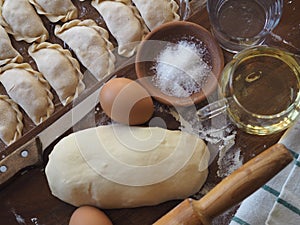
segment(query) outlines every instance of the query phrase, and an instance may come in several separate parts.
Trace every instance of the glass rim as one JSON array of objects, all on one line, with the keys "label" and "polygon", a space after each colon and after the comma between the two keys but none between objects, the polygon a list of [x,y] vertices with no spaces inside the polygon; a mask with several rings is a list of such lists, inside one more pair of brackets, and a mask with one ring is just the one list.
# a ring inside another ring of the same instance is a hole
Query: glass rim
[{"label": "glass rim", "polygon": [[[252,112],[244,107],[237,98],[235,94],[233,92],[235,91],[230,91],[230,92],[232,96],[231,97],[238,106],[239,107],[246,113],[252,116],[253,117],[263,119],[272,119],[281,117],[287,114],[288,114],[295,109],[299,108],[300,111],[300,77],[299,79],[300,71],[300,66],[294,58],[292,54],[288,52],[281,50],[277,48],[271,47],[265,45],[261,45],[259,46],[254,46],[243,50],[233,56],[234,61],[231,68],[229,76],[229,84],[230,90],[234,90],[233,89],[232,83],[233,73],[239,64],[244,58],[245,55],[248,55],[251,50],[253,50],[257,49],[257,51],[266,50],[269,52],[272,52],[272,55],[266,55],[266,56],[278,59],[280,60],[287,65],[293,70],[291,71],[295,71],[298,73],[298,77],[296,74],[296,77],[298,81],[298,87],[299,89],[296,97],[294,101],[285,109],[277,113],[273,114],[266,115],[264,114],[260,114]],[[280,56],[280,54],[293,58],[295,63],[299,66],[297,67],[296,67],[287,63],[286,62],[283,58],[277,56]],[[254,57],[257,55],[252,53],[252,57]],[[273,53],[275,52],[276,54]]]},{"label": "glass rim", "polygon": [[[271,32],[275,29],[278,24],[279,23],[282,16],[283,10],[283,0],[275,0],[270,7],[275,7],[275,11],[274,12],[275,18],[270,19],[270,22],[272,22],[272,26],[269,28],[266,27],[266,22],[262,30],[254,36],[252,37],[237,37],[230,35],[228,35],[225,31],[219,27],[221,27],[218,22],[217,24],[219,25],[210,27],[212,30],[216,30],[215,35],[218,35],[217,31],[218,32],[222,34],[223,38],[225,37],[226,38],[230,40],[228,41],[233,43],[237,42],[242,41],[246,42],[244,45],[248,46],[247,45],[247,42],[257,42],[257,43],[261,40],[262,40]],[[217,5],[211,2],[212,1],[207,1],[206,4],[207,11],[209,16],[210,20],[216,20],[217,22],[217,18],[216,18],[218,13],[214,12],[215,9],[221,6],[217,6],[220,2],[219,1]],[[211,10],[211,9],[210,5],[215,6],[214,10]],[[221,1],[221,5],[225,3]],[[270,13],[268,9],[268,14]],[[250,45],[253,46],[253,44]],[[258,2],[260,5],[259,1]]]}]

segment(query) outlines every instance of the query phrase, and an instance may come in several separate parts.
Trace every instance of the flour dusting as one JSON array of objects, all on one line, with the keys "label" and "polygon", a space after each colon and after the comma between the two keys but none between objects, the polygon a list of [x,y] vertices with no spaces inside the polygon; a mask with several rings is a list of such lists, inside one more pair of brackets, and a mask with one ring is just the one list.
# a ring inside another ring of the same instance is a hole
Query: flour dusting
[{"label": "flour dusting", "polygon": [[38,222],[38,218],[34,217],[32,219],[31,217],[31,222],[35,225],[40,225]]},{"label": "flour dusting", "polygon": [[[171,107],[167,109],[160,109],[171,115],[176,121],[180,122],[180,126],[179,129],[186,132],[195,134],[204,140],[205,140],[210,150],[211,158],[209,164],[210,165],[214,160],[217,156],[217,177],[223,178],[229,175],[243,164],[243,159],[240,149],[232,148],[235,144],[236,131],[235,128],[229,120],[226,115],[221,115],[214,118],[210,121],[199,121],[196,108],[193,106],[189,107],[182,107],[184,108],[176,107],[177,108]],[[202,192],[206,190],[204,188]]]},{"label": "flour dusting", "polygon": [[215,184],[209,183],[205,183],[203,187],[201,189],[199,193],[196,194],[200,196],[196,196],[197,199],[200,199],[200,197],[205,195],[215,187]]},{"label": "flour dusting", "polygon": [[22,225],[26,225],[25,220],[21,215],[17,214],[15,209],[13,209],[15,208],[11,209],[11,211],[14,215],[17,222]]},{"label": "flour dusting", "polygon": [[220,177],[226,177],[241,166],[242,166],[243,162],[243,159],[241,155],[241,150],[239,149],[237,150],[229,149],[225,147],[224,149],[220,150],[220,152],[218,160],[218,168],[217,175]]}]

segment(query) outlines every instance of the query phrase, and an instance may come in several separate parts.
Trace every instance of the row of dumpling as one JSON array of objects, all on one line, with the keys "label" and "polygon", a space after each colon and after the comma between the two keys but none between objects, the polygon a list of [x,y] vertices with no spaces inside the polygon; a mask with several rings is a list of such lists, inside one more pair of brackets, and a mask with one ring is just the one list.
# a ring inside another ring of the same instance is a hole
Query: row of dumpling
[{"label": "row of dumpling", "polygon": [[[28,53],[35,61],[39,72],[32,69],[28,63],[22,63],[22,57],[13,47],[7,34],[4,29],[0,26],[0,36],[5,37],[0,39],[0,44],[3,48],[10,51],[4,51],[0,56],[2,65],[0,69],[0,81],[10,98],[19,105],[32,120],[35,124],[39,124],[50,116],[54,111],[53,96],[50,90],[50,85],[53,89],[64,106],[70,102],[84,90],[83,75],[80,70],[80,66],[77,60],[73,58],[70,52],[59,45],[47,42],[37,43],[33,43],[28,49]],[[98,79],[112,71],[114,64],[114,55],[109,50],[113,45],[107,40],[108,32],[99,26],[92,20],[73,20],[67,24],[57,27],[57,36],[61,37],[73,50],[78,58],[92,73]],[[2,115],[0,118],[0,126],[7,126],[7,120]],[[1,138],[5,143],[9,143],[14,140],[14,136],[10,135],[10,140],[5,140]],[[12,121],[15,126],[11,128],[19,132],[17,128],[16,123]],[[6,135],[0,132],[1,137]],[[10,52],[13,54],[5,54]]]},{"label": "row of dumpling", "polygon": [[[179,7],[174,0],[157,0],[153,1],[145,0],[92,0],[91,4],[100,14],[105,22],[108,29],[116,40],[118,45],[118,54],[125,57],[129,57],[133,56],[139,43],[149,31],[164,23],[176,20],[179,20],[179,16],[177,12]],[[55,28],[55,34],[62,39],[68,44],[69,44],[67,39],[66,41],[61,33],[66,28],[72,27],[72,21],[63,25],[63,28]]]},{"label": "row of dumpling", "polygon": [[[99,26],[92,20],[73,20],[61,26],[57,25],[55,30],[55,34],[69,45],[72,49],[80,62],[99,80],[113,71],[114,67],[115,58],[111,50],[114,47],[108,39],[108,32],[103,28]],[[34,60],[43,77],[48,81],[50,85],[56,92],[63,105],[67,104],[72,100],[85,88],[82,82],[83,76],[80,70],[80,66],[77,59],[73,58],[69,50],[63,48],[58,44],[53,44],[46,41],[41,43],[33,43],[28,49],[28,53]],[[30,64],[20,66],[23,60],[21,55],[13,47],[7,34],[4,29],[0,25],[0,43],[1,47],[0,58],[0,81],[9,93],[10,88],[6,84],[4,78],[6,72],[14,67],[30,67]]]},{"label": "row of dumpling", "polygon": [[[0,81],[9,96],[1,95],[0,108],[1,113],[0,122],[0,138],[7,146],[22,136],[23,121],[22,120],[23,116],[19,110],[18,106],[20,106],[32,121],[37,125],[49,117],[54,111],[53,96],[50,90],[50,85],[57,94],[63,105],[65,105],[74,99],[84,89],[83,76],[80,70],[80,66],[77,60],[73,58],[70,52],[59,45],[47,42],[43,42],[45,34],[40,36],[41,37],[25,35],[21,37],[20,32],[11,33],[16,39],[31,42],[36,41],[28,49],[29,54],[35,61],[40,72],[33,70],[28,63],[22,63],[23,59],[19,52],[13,48],[9,37],[4,28],[0,25]],[[74,20],[60,29],[60,33],[77,54],[78,58],[82,60],[84,65],[94,73],[99,80],[103,73],[101,66],[105,69],[108,65],[104,62],[115,63],[103,57],[98,57],[101,52],[107,52],[107,46],[113,47],[106,39],[109,35],[105,30],[97,26],[95,22],[91,20],[82,21]],[[5,11],[12,8],[13,0],[1,2],[1,17],[11,18],[15,11]],[[34,21],[25,14],[19,14],[19,20],[25,26]],[[31,24],[26,31],[36,28],[35,24]],[[30,10],[33,7],[26,1],[22,2],[28,6]]]},{"label": "row of dumpling", "polygon": [[[179,7],[174,0],[157,0],[153,1],[145,0],[92,0],[91,5],[96,8],[103,18],[109,30],[118,42],[118,53],[123,56],[129,57],[134,54],[137,42],[141,41],[144,36],[148,31],[153,29],[163,23],[179,19],[177,12]],[[40,0],[0,0],[0,22],[7,32],[13,35],[16,40],[23,40],[29,43],[34,42],[42,42],[48,39],[49,35],[37,13],[44,15],[53,23],[60,21],[65,22],[77,18],[77,9],[70,0],[58,0],[54,1]],[[31,4],[36,8],[37,14]],[[26,17],[26,23],[23,21]]]},{"label": "row of dumpling", "polygon": [[[78,13],[71,0],[58,0],[54,1],[40,0],[0,0],[0,23],[5,29],[9,33],[18,41],[23,40],[29,43],[46,41],[49,35],[41,20],[36,12],[47,17],[52,22],[73,20],[66,23],[62,26],[56,25],[54,34],[64,41],[75,53],[78,59],[98,80],[103,78],[107,74],[111,73],[114,69],[115,58],[112,52],[113,46],[109,40],[108,32],[104,29],[98,26],[94,21],[90,20],[81,21],[72,19],[76,18]],[[151,30],[163,23],[170,21],[179,19],[177,12],[179,7],[174,0],[157,0],[153,1],[145,0],[94,0],[90,3],[102,16],[110,32],[118,42],[118,53],[123,56],[129,57],[133,55],[139,42],[148,31],[148,27]],[[16,61],[21,61],[21,57],[17,56]],[[32,5],[37,9],[35,11]]]},{"label": "row of dumpling", "polygon": [[23,116],[19,109],[20,105],[36,125],[49,116],[54,110],[54,106],[52,101],[53,97],[48,83],[39,72],[33,70],[29,64],[23,63],[23,58],[18,51],[13,48],[9,37],[4,28],[0,25],[0,81],[9,96],[5,95],[0,95],[0,138],[4,143],[8,145],[15,141],[22,136],[23,122]]},{"label": "row of dumpling", "polygon": [[[0,43],[1,47],[0,58],[0,81],[9,96],[2,96],[0,107],[0,112],[9,111],[5,117],[2,113],[0,120],[0,137],[4,143],[8,145],[16,140],[21,136],[23,127],[21,114],[17,107],[20,106],[32,121],[37,125],[49,117],[54,111],[53,96],[50,90],[50,85],[57,94],[63,105],[65,105],[74,99],[84,88],[83,78],[78,61],[72,57],[71,53],[57,44],[53,44],[48,42],[34,43],[28,48],[29,55],[34,59],[40,72],[33,70],[31,66],[27,63],[22,63],[23,59],[21,55],[13,47],[9,37],[4,28],[0,25]],[[108,32],[99,26],[92,20],[74,20],[62,27],[57,26],[57,35],[69,44],[83,64],[99,79],[110,71],[114,63],[114,56],[110,53],[108,48],[112,48],[111,44],[108,40]],[[26,24],[26,16],[22,20]]]},{"label": "row of dumpling", "polygon": [[[179,17],[177,13],[178,7],[177,3],[173,0],[157,0],[153,1],[143,0],[120,0],[113,1],[101,0],[93,0],[91,4],[95,7],[102,16],[110,32],[118,42],[118,53],[123,56],[129,57],[133,55],[139,42],[148,31],[147,26],[150,30],[163,23],[173,20],[177,20]],[[59,20],[66,21],[77,17],[77,9],[70,0],[58,0],[54,1],[38,0],[0,0],[0,23],[8,33],[12,34],[17,41],[23,40],[29,43],[34,42],[44,42],[48,37],[48,33],[41,20],[29,2],[35,6],[38,13],[47,16],[51,22],[55,22]],[[109,40],[108,32],[103,28],[99,27],[94,21],[90,20],[81,21],[76,19],[66,23],[62,26],[56,24],[55,31],[55,35],[64,41],[75,53],[78,59],[98,80],[107,74],[111,73],[114,69],[115,58],[112,52],[113,46]],[[16,62],[21,61],[20,57],[17,56]],[[131,5],[133,1],[135,6]],[[140,15],[136,9],[139,9]],[[143,19],[139,16],[142,15]]]},{"label": "row of dumpling", "polygon": [[145,0],[94,0],[91,3],[93,7],[97,10],[104,20],[108,29],[117,41],[118,45],[118,54],[127,57],[131,57],[135,52],[136,48],[139,43],[147,33],[163,23],[169,22],[175,20],[179,20],[179,16],[177,12],[179,7],[174,0],[155,0],[153,1]]},{"label": "row of dumpling", "polygon": [[[48,0],[0,0],[0,22],[7,32],[14,36],[17,41],[23,40],[29,43],[36,42],[43,42],[49,38],[49,34],[42,21],[38,14],[45,15],[51,22],[66,21],[77,18],[77,9],[70,0],[46,1]],[[32,6],[33,4],[36,9],[36,12]]]},{"label": "row of dumpling", "polygon": [[[79,95],[84,90],[85,86],[83,82],[83,75],[80,70],[80,66],[77,60],[73,58],[70,52],[59,45],[47,42],[37,43],[33,43],[28,49],[28,53],[35,61],[39,71],[34,71],[29,63],[22,63],[23,59],[21,55],[14,49],[5,30],[0,25],[0,44],[1,48],[0,57],[0,82],[5,89],[8,96],[2,96],[2,104],[0,106],[0,111],[5,112],[10,105],[9,114],[5,115],[1,113],[0,120],[0,137],[4,143],[9,144],[13,142],[20,137],[20,133],[22,133],[22,121],[17,105],[21,107],[31,120],[37,125],[49,117],[54,112],[53,95],[50,90],[50,86],[53,88],[63,105],[66,105]],[[12,102],[16,104],[7,104]]]},{"label": "row of dumpling", "polygon": [[[82,75],[80,71],[78,62],[74,59],[68,51],[63,49],[58,45],[44,42],[40,44],[35,43],[29,48],[29,53],[35,60],[38,65],[40,71],[46,71],[46,73],[41,73],[32,69],[28,63],[23,63],[23,58],[18,51],[14,49],[7,33],[10,33],[18,41],[24,40],[29,43],[36,42],[42,42],[48,39],[49,35],[40,18],[28,0],[0,0],[0,7],[0,48],[0,81],[9,96],[5,95],[0,95],[0,139],[7,145],[12,143],[22,136],[23,124],[23,116],[19,109],[19,105],[35,124],[39,124],[50,116],[54,111],[53,96],[51,92],[49,83],[57,93],[59,98],[64,105],[71,101],[75,97],[84,89],[84,85],[82,81]],[[66,21],[77,17],[77,9],[73,5],[71,1],[54,1],[50,1],[29,0],[35,6],[38,12],[47,16],[51,22],[55,22],[59,20]],[[60,10],[59,14],[53,14],[49,13],[55,7]],[[50,6],[47,12],[43,10],[46,5]],[[46,77],[51,81],[49,82],[44,78]]]},{"label": "row of dumpling", "polygon": [[[38,7],[36,3],[47,5],[63,4],[64,1],[51,1],[47,4],[37,0],[0,0],[1,23],[16,40],[24,40],[28,42],[42,42],[32,44],[28,50],[30,55],[35,61],[40,72],[34,71],[28,63],[22,63],[22,57],[12,46],[8,36],[4,29],[0,27],[1,40],[0,45],[6,50],[0,52],[0,81],[11,99],[6,96],[1,97],[0,111],[4,113],[4,108],[10,106],[6,117],[0,116],[0,137],[7,145],[21,136],[23,124],[17,104],[22,107],[25,112],[35,124],[39,124],[50,116],[54,111],[53,96],[50,90],[50,84],[64,105],[73,100],[84,88],[83,77],[77,60],[71,56],[70,52],[59,45],[46,42],[48,34],[38,16],[34,17],[35,11],[28,2],[34,3],[37,10],[40,14],[45,7]],[[109,41],[109,34],[104,28],[100,27],[92,20],[81,21],[76,19],[55,27],[55,35],[64,41],[74,52],[78,59],[98,80],[114,70],[115,57],[112,52],[113,46]],[[118,54],[129,57],[134,54],[136,45],[131,42],[141,40],[147,30],[133,5],[128,1],[93,1],[92,4],[104,18],[107,26],[118,42]],[[161,6],[156,8],[169,9],[169,16],[153,20],[153,15],[144,9],[144,18],[149,18],[147,24],[150,29],[170,19],[177,19],[174,13],[177,9],[173,2],[168,0],[156,1],[168,3],[168,7]],[[53,22],[60,20],[65,21],[77,16],[77,10],[71,10],[67,13],[54,14],[42,12]],[[134,0],[135,4],[145,9],[150,7],[148,1],[140,1]],[[66,0],[66,6],[73,3]],[[14,25],[19,21],[19,27]],[[56,7],[50,7],[48,11],[52,9]],[[69,7],[61,7],[66,10]],[[19,13],[14,13],[16,9]],[[13,18],[16,14],[18,18]]]}]

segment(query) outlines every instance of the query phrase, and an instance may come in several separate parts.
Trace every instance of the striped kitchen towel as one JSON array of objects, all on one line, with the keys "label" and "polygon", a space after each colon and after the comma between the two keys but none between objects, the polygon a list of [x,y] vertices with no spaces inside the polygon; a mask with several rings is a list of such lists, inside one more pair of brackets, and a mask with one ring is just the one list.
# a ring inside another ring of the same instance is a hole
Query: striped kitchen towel
[{"label": "striped kitchen towel", "polygon": [[271,225],[300,225],[300,158],[299,153],[293,152],[295,160],[265,185],[242,202],[242,203],[229,225],[264,225],[262,224]]}]

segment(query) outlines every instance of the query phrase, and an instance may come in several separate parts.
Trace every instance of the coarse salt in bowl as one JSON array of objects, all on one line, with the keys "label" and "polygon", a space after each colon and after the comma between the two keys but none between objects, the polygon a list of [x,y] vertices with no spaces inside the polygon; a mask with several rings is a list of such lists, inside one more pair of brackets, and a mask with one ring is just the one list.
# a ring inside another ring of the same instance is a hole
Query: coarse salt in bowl
[{"label": "coarse salt in bowl", "polygon": [[135,68],[139,82],[143,85],[154,98],[160,102],[168,105],[181,106],[187,106],[198,103],[203,100],[208,96],[216,89],[224,64],[224,59],[222,51],[215,39],[206,29],[201,26],[191,22],[183,21],[176,21],[163,24],[152,31],[147,35],[139,47],[137,52]]}]

